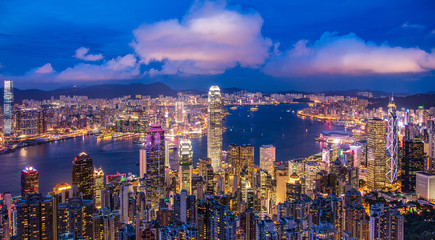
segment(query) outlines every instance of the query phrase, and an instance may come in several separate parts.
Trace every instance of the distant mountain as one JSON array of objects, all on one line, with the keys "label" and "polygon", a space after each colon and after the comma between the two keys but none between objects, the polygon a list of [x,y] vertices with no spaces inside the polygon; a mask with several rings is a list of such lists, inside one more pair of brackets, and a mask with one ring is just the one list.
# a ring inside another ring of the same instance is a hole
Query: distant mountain
[{"label": "distant mountain", "polygon": [[[146,84],[136,83],[127,85],[123,84],[107,84],[95,85],[83,88],[75,87],[63,89],[58,89],[49,91],[45,91],[37,89],[30,89],[26,90],[14,89],[14,94],[15,102],[20,102],[25,99],[29,99],[40,100],[49,99],[52,97],[57,98],[61,95],[68,95],[87,96],[90,98],[115,98],[130,95],[133,97],[136,95],[147,95],[153,97],[157,97],[160,95],[176,97],[177,92],[163,83],[157,82],[156,83]],[[1,93],[4,89],[0,89]]]},{"label": "distant mountain", "polygon": [[[435,94],[416,94],[414,95],[407,96],[403,97],[400,97],[394,96],[394,101],[398,109],[402,108],[411,109],[416,109],[420,106],[423,106],[425,108],[435,107]],[[369,100],[373,103],[368,107],[371,108],[376,108],[380,107],[387,108],[388,102],[389,102],[389,98],[378,98],[376,99],[371,99]]]}]

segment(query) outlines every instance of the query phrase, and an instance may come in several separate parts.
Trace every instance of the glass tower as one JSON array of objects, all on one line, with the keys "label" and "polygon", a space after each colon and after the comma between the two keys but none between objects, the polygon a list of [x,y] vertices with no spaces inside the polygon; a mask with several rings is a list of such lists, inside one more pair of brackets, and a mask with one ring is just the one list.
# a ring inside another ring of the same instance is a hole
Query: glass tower
[{"label": "glass tower", "polygon": [[384,120],[374,118],[376,119],[369,119],[367,123],[367,147],[368,153],[370,157],[368,157],[367,180],[367,187],[371,190],[382,190],[385,186],[386,180],[387,180],[385,175],[386,171],[386,124]]},{"label": "glass tower", "polygon": [[94,182],[93,173],[94,175],[93,162],[91,157],[83,152],[74,158],[73,165],[72,184],[78,188],[74,189],[83,194],[83,199],[88,200],[93,200],[94,189],[93,191]]},{"label": "glass tower", "polygon": [[212,165],[214,173],[218,173],[221,172],[222,143],[222,132],[223,128],[222,126],[223,108],[220,90],[218,86],[211,86],[209,90],[208,96],[208,100],[207,137],[207,157],[212,160]]},{"label": "glass tower", "polygon": [[8,137],[12,135],[12,118],[13,98],[14,98],[13,93],[13,82],[10,80],[5,80],[4,83],[4,110],[3,114],[4,122],[4,137]]}]

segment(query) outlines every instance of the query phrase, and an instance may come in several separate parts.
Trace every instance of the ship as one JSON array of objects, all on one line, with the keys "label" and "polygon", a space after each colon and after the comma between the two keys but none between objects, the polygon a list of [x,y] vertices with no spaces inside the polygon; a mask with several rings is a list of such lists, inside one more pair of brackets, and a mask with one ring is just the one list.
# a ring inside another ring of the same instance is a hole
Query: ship
[{"label": "ship", "polygon": [[249,109],[251,110],[250,111],[254,112],[259,110],[258,109],[257,107],[253,107]]}]

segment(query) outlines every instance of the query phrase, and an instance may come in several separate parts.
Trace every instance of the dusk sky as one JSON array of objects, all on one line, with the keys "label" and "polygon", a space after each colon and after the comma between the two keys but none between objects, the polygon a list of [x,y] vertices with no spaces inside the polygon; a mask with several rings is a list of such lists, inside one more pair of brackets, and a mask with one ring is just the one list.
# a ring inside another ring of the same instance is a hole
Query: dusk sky
[{"label": "dusk sky", "polygon": [[14,80],[15,87],[23,89],[30,88],[51,89],[76,85],[83,86],[104,83],[163,82],[175,89],[206,89],[212,84],[218,84],[223,87],[237,87],[252,90],[273,91],[290,89],[312,91],[326,90],[367,89],[409,93],[435,91],[435,0],[393,1],[377,0],[373,1],[319,0],[291,1],[274,0],[226,1],[181,1],[170,0],[150,1],[128,0],[124,1],[80,0],[71,1],[45,0],[31,1],[11,0],[0,2],[0,78]]}]

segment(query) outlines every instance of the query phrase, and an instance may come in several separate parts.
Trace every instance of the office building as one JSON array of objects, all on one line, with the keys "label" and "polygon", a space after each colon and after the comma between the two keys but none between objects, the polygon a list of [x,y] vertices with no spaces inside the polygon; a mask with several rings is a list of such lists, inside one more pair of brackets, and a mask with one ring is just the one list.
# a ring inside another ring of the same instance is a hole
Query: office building
[{"label": "office building", "polygon": [[28,195],[36,193],[39,193],[39,172],[34,168],[28,165],[25,169],[21,170],[21,195],[22,199],[26,199]]},{"label": "office building", "polygon": [[175,103],[175,122],[178,123],[183,123],[184,121],[184,102],[181,100],[177,100]]},{"label": "office building", "polygon": [[179,143],[178,154],[178,161],[180,164],[183,163],[193,163],[193,154],[191,141],[188,139],[182,138]]},{"label": "office building", "polygon": [[73,165],[72,179],[73,189],[77,191],[82,193],[83,199],[88,200],[92,200],[94,192],[93,187],[94,187],[93,170],[93,162],[91,157],[83,152],[74,158]]},{"label": "office building", "polygon": [[4,92],[3,119],[3,123],[4,137],[7,138],[11,136],[13,132],[13,104],[14,100],[13,89],[13,81],[9,80],[5,80],[4,83]]},{"label": "office building", "polygon": [[147,200],[148,205],[157,211],[158,207],[159,200],[164,197],[165,177],[165,135],[164,131],[161,127],[161,125],[156,124],[152,124],[149,129],[147,138],[146,147],[146,172],[144,176],[145,178],[145,184]]},{"label": "office building", "polygon": [[381,119],[369,119],[367,123],[367,149],[368,153],[367,160],[368,158],[367,177],[367,185],[368,189],[373,190],[383,190],[386,185],[386,133],[386,128],[385,121]]},{"label": "office building", "polygon": [[416,191],[419,196],[420,197],[430,201],[435,201],[435,174],[432,174],[424,172],[417,172],[416,177]]},{"label": "office building", "polygon": [[93,178],[94,176],[94,185],[93,187],[94,191],[95,207],[98,209],[102,208],[101,207],[101,192],[104,188],[104,173],[102,169],[100,168],[95,168]]},{"label": "office building", "polygon": [[273,176],[274,167],[274,163],[276,159],[276,150],[275,146],[271,145],[264,145],[260,147],[260,169],[263,169]]},{"label": "office building", "polygon": [[209,90],[208,97],[207,133],[207,157],[212,159],[212,165],[214,173],[221,173],[222,149],[222,134],[223,128],[222,124],[223,112],[223,107],[220,90],[218,86],[211,86]]},{"label": "office building", "polygon": [[424,142],[415,138],[414,140],[406,140],[404,143],[403,152],[403,156],[401,164],[402,172],[401,179],[402,177],[402,192],[408,193],[415,192],[416,182],[416,176],[417,172],[424,171],[424,163],[427,158],[426,157],[424,151]]}]

